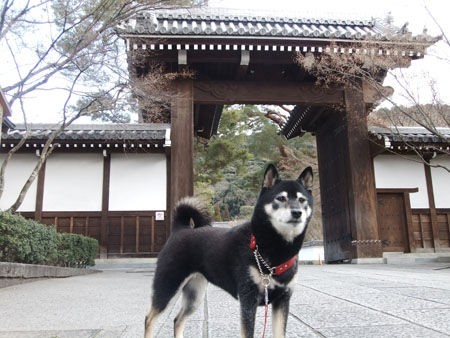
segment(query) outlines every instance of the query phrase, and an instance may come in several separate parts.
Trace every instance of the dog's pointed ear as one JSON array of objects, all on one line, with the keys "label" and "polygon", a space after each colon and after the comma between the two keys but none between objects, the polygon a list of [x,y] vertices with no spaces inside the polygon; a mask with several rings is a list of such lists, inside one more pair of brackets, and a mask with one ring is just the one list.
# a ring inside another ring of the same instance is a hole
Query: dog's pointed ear
[{"label": "dog's pointed ear", "polygon": [[311,167],[310,166],[306,168],[305,168],[298,178],[297,181],[304,186],[307,190],[311,192],[313,184],[313,172]]},{"label": "dog's pointed ear", "polygon": [[278,172],[276,168],[273,164],[269,164],[265,171],[264,178],[262,185],[263,188],[270,188],[275,185],[275,184],[279,178]]}]

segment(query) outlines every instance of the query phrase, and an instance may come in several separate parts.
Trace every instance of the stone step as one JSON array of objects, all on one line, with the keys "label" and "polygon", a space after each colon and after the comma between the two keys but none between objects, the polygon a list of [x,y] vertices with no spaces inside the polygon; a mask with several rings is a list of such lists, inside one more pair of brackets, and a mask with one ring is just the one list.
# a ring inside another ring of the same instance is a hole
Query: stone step
[{"label": "stone step", "polygon": [[390,252],[383,253],[383,257],[386,261],[387,264],[404,264],[425,263],[450,263],[450,252],[426,253],[412,253]]}]

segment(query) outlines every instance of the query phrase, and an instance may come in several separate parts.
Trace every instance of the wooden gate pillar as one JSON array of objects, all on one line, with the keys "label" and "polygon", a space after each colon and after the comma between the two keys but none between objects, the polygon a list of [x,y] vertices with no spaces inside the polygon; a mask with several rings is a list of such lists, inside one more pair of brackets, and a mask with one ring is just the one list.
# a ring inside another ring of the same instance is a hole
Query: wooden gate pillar
[{"label": "wooden gate pillar", "polygon": [[192,80],[179,80],[174,82],[175,88],[175,94],[171,103],[171,130],[170,175],[170,203],[169,210],[171,211],[180,198],[193,195],[193,151],[194,129],[193,89],[193,84]]},{"label": "wooden gate pillar", "polygon": [[345,113],[341,110],[330,112],[330,113],[319,127],[316,133],[317,148],[319,167],[322,213],[325,259],[326,262],[339,262],[351,260],[353,255],[351,246],[352,236],[350,224],[349,200],[347,196],[349,187],[347,171],[347,151],[346,140],[347,138]]},{"label": "wooden gate pillar", "polygon": [[349,216],[351,232],[352,236],[353,258],[359,259],[370,258],[382,258],[382,246],[378,232],[376,194],[375,182],[373,166],[369,145],[367,122],[367,115],[361,86],[360,88],[345,88],[344,96],[346,111],[346,131],[348,151],[347,168],[348,184]]}]

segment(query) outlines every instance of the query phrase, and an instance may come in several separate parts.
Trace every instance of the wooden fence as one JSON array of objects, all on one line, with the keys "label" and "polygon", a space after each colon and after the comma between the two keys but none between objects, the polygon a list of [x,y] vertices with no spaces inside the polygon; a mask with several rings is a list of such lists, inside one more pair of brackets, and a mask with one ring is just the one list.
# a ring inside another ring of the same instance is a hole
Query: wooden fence
[{"label": "wooden fence", "polygon": [[[41,223],[53,226],[60,232],[75,233],[80,234],[94,238],[98,240],[106,250],[107,257],[155,257],[162,248],[169,234],[167,215],[164,221],[155,220],[155,211],[111,211],[106,213],[98,212],[42,212],[40,219]],[[23,217],[34,218],[34,213],[22,213]]]}]

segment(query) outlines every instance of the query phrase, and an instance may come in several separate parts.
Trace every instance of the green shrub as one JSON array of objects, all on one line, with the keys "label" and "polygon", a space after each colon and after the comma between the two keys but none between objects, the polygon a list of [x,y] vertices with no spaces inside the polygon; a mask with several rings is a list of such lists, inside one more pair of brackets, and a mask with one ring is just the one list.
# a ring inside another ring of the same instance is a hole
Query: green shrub
[{"label": "green shrub", "polygon": [[254,207],[255,206],[246,205],[244,205],[240,207],[240,211],[239,218],[247,220],[251,220],[250,219],[253,213]]},{"label": "green shrub", "polygon": [[0,212],[0,261],[33,264],[56,265],[72,267],[82,267],[94,265],[94,260],[98,252],[98,243],[95,239],[76,234],[58,233],[53,227],[44,225],[32,220],[5,212]]},{"label": "green shrub", "polygon": [[28,220],[21,216],[15,215],[5,212],[0,212],[0,261],[34,264],[45,264],[52,265],[56,263],[58,258],[57,246],[58,240],[57,241],[58,234],[54,228],[40,224],[32,220]]},{"label": "green shrub", "polygon": [[70,267],[83,267],[95,265],[95,258],[98,252],[98,240],[77,234],[63,233],[59,233],[58,250],[59,260],[58,265]]}]

